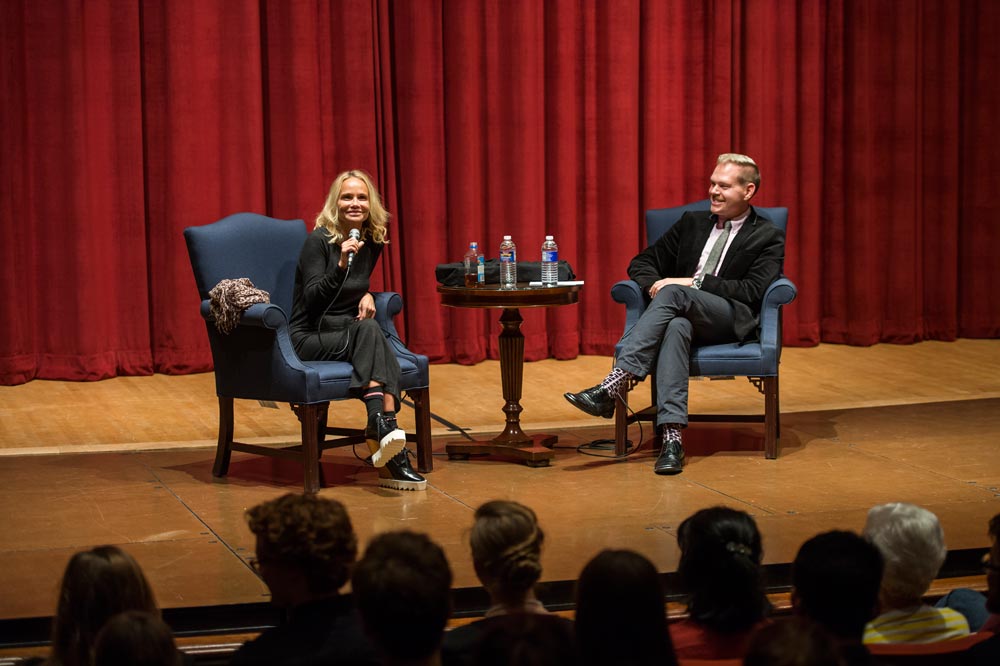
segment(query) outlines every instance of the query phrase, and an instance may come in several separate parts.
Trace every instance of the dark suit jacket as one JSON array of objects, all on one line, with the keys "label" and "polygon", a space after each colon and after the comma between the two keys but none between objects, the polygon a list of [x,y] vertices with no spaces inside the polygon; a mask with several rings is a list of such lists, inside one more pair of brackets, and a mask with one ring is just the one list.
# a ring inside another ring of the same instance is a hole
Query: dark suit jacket
[{"label": "dark suit jacket", "polygon": [[[764,292],[781,273],[784,255],[784,233],[771,222],[757,215],[751,206],[751,213],[732,242],[716,275],[705,276],[701,287],[703,291],[721,296],[731,303],[734,313],[734,334],[739,342],[756,338],[759,313]],[[629,277],[636,282],[647,296],[649,287],[657,280],[668,277],[693,277],[714,222],[709,211],[688,211],[661,237],[632,260],[628,269]]]},{"label": "dark suit jacket", "polygon": [[280,625],[266,630],[257,638],[244,644],[234,655],[230,662],[231,666],[373,666],[381,663],[375,648],[363,631],[360,619],[348,595],[340,595],[333,598],[309,602],[291,610]]}]

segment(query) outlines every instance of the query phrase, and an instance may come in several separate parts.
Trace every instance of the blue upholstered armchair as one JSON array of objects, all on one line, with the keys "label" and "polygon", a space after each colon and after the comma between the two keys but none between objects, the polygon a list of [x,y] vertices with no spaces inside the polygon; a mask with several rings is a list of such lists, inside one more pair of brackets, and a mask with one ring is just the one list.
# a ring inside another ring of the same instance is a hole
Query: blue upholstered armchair
[{"label": "blue upholstered armchair", "polygon": [[[232,450],[301,460],[304,467],[304,492],[316,492],[323,483],[319,459],[325,449],[364,441],[364,429],[326,427],[329,402],[349,398],[350,363],[333,361],[300,361],[292,347],[287,321],[291,312],[295,271],[299,255],[308,233],[303,220],[279,220],[251,213],[239,213],[205,226],[186,228],[184,234],[198,289],[202,299],[201,314],[205,319],[214,363],[219,409],[219,435],[213,475],[226,476]],[[392,319],[402,309],[402,300],[396,292],[375,293],[376,319],[395,350],[402,371],[400,386],[415,404],[416,432],[406,436],[417,444],[417,468],[424,473],[432,469],[430,425],[428,357],[412,353],[401,343]],[[233,400],[237,398],[290,403],[301,423],[301,445],[285,448],[273,448],[235,442]],[[248,277],[256,287],[270,293],[270,304],[253,304],[245,311],[236,329],[228,335],[218,332],[210,312],[209,291],[222,279]],[[326,442],[326,434],[342,435],[338,440]]]},{"label": "blue upholstered armchair", "polygon": [[[689,420],[728,422],[742,421],[763,422],[765,426],[765,457],[777,458],[780,429],[779,390],[779,367],[782,343],[781,326],[781,307],[792,302],[796,295],[795,285],[783,275],[773,282],[765,292],[760,317],[759,341],[743,344],[735,343],[692,347],[690,375],[713,378],[729,378],[745,375],[765,398],[764,415],[689,415]],[[655,421],[655,378],[650,378],[653,406],[629,415],[627,391],[620,395],[615,412],[615,453],[620,456],[626,454],[626,433],[628,425],[636,421]],[[652,244],[688,211],[709,209],[709,200],[704,200],[678,207],[647,210],[646,215],[647,241]],[[616,282],[611,291],[612,298],[626,307],[625,331],[630,330],[645,310],[648,300],[633,280]],[[755,207],[756,211],[784,231],[787,227],[788,209]]]}]

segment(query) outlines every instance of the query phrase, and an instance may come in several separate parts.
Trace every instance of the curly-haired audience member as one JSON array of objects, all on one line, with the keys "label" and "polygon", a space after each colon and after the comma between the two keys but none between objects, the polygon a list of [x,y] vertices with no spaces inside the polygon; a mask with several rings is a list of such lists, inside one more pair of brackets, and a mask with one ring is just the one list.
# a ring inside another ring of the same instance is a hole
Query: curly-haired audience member
[{"label": "curly-haired audience member", "polygon": [[450,591],[453,576],[443,550],[424,534],[408,531],[396,531],[381,534],[372,539],[355,569],[352,579],[352,588],[366,631],[378,648],[386,665],[429,666],[440,663],[440,646],[443,632],[451,612]]},{"label": "curly-haired audience member", "polygon": [[288,494],[250,508],[246,514],[249,528],[256,538],[254,567],[270,590],[272,603],[283,610],[283,619],[277,626],[266,630],[256,639],[243,645],[231,661],[233,665],[290,663],[303,664],[379,664],[376,650],[364,633],[349,596],[338,594],[349,578],[358,552],[357,539],[345,507],[336,500],[315,495]]},{"label": "curly-haired audience member", "polygon": [[107,545],[76,553],[70,559],[63,575],[57,608],[53,623],[52,649],[47,664],[59,666],[88,666],[91,662],[91,654],[97,634],[106,621],[117,614],[131,610],[146,611],[158,616],[159,612],[152,589],[137,562],[126,552],[116,546]]},{"label": "curly-haired audience member", "polygon": [[616,664],[631,666],[675,666],[677,662],[667,626],[665,596],[656,567],[644,556],[629,550],[604,550],[586,564],[577,581],[575,626],[578,649],[583,664],[593,665]]},{"label": "curly-haired audience member", "polygon": [[935,608],[924,603],[922,598],[937,575],[947,553],[943,531],[936,516],[932,512],[912,504],[902,503],[891,503],[873,507],[869,512],[863,535],[877,547],[885,563],[879,596],[879,614],[866,627],[864,638],[865,644],[886,643],[926,643],[960,637],[969,634],[969,626],[964,616],[950,608]]},{"label": "curly-haired audience member", "polygon": [[763,555],[761,537],[755,522],[749,513],[719,506],[701,510],[684,520],[679,527],[677,536],[681,554],[678,571],[683,588],[687,594],[689,618],[670,626],[674,648],[679,658],[726,659],[742,657],[754,630],[765,621],[770,609],[763,583],[761,565]]},{"label": "curly-haired audience member", "polygon": [[[534,589],[542,573],[541,556],[544,534],[532,509],[514,501],[496,500],[484,503],[476,510],[469,538],[474,570],[490,597],[491,605],[483,619],[446,632],[443,645],[443,656],[447,664],[471,663],[479,638],[489,627],[492,619],[504,615],[521,613],[544,614],[549,613],[537,598]],[[562,618],[553,618],[553,622],[566,624],[571,629],[571,622]]]}]

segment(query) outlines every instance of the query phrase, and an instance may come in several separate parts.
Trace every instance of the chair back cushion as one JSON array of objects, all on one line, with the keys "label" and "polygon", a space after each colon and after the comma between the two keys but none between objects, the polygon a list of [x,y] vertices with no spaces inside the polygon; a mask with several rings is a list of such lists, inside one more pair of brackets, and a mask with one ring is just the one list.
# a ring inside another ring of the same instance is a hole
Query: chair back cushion
[{"label": "chair back cushion", "polygon": [[272,303],[279,306],[290,317],[295,273],[299,255],[308,233],[303,220],[280,220],[253,213],[236,213],[211,224],[184,229],[184,234],[198,289],[202,299],[207,299],[210,290],[222,279],[249,278],[255,286],[268,292]]},{"label": "chair back cushion", "polygon": [[[686,211],[705,211],[710,210],[710,201],[706,199],[671,208],[648,209],[645,215],[648,244],[652,244],[657,240],[679,220]],[[782,231],[786,233],[788,217],[788,209],[784,207],[758,207],[754,207],[760,216],[771,221]]]}]

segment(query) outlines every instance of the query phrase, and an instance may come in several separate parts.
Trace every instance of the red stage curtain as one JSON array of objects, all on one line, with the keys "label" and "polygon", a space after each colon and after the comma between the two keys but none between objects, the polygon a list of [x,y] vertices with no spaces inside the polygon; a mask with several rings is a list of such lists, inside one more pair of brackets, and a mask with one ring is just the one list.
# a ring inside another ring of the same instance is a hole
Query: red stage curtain
[{"label": "red stage curtain", "polygon": [[1000,4],[987,0],[799,0],[622,0],[610,2],[512,0],[396,2],[385,0],[272,1],[8,0],[0,4],[0,260],[6,295],[0,306],[0,383],[206,370],[211,363],[181,231],[245,209],[313,223],[335,173],[354,166],[372,172],[393,215],[390,246],[374,284],[405,294],[403,330],[410,347],[440,361],[474,362],[496,355],[497,313],[441,308],[432,276],[435,264],[459,260],[471,239],[494,257],[502,234],[513,234],[522,261],[537,261],[543,235],[551,233],[586,285],[579,306],[523,312],[527,359],[611,352],[624,315],[607,293],[644,242],[643,210],[704,198],[715,154],[732,150],[755,156],[764,174],[757,204],[789,206],[791,215],[785,271],[799,286],[799,298],[785,313],[786,344],[810,345],[823,341],[856,344],[997,336],[1000,326],[1000,276],[989,256],[1000,240],[992,215],[992,163],[1000,141],[993,127]]}]

